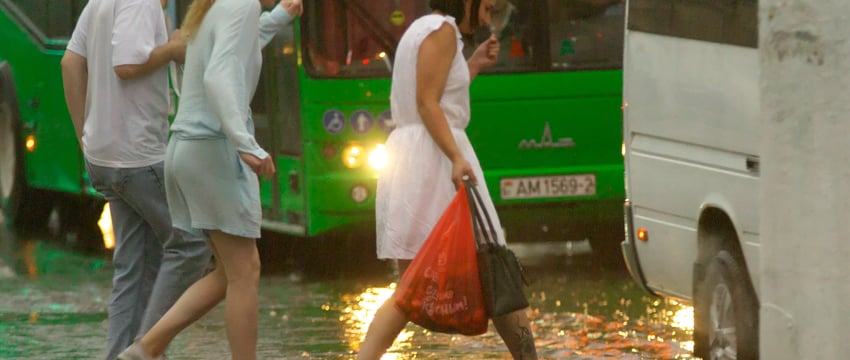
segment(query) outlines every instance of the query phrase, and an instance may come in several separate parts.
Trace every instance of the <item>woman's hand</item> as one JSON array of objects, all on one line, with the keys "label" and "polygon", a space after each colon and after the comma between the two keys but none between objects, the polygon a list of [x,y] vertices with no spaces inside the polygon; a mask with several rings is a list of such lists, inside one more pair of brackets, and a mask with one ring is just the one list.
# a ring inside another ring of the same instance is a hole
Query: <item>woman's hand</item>
[{"label": "woman's hand", "polygon": [[468,178],[472,184],[477,185],[477,180],[470,164],[464,157],[459,157],[452,161],[452,181],[458,190],[464,182],[464,178]]},{"label": "woman's hand", "polygon": [[491,36],[477,48],[468,61],[470,65],[476,66],[478,70],[495,65],[497,63],[500,47],[499,39],[492,33]]},{"label": "woman's hand", "polygon": [[303,12],[303,7],[302,0],[284,0],[280,2],[280,6],[281,6],[288,12],[291,17],[301,16]]},{"label": "woman's hand", "polygon": [[244,162],[259,176],[263,177],[263,180],[267,180],[271,177],[276,173],[276,168],[273,161],[271,156],[261,159],[254,155],[246,153],[240,152],[239,151],[239,155]]}]

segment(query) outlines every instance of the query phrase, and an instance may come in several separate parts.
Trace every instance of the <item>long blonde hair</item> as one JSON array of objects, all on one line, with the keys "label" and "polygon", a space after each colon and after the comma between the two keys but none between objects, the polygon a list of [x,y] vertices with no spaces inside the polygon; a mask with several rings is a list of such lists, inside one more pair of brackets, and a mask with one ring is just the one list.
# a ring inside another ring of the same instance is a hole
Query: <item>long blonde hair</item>
[{"label": "long blonde hair", "polygon": [[215,0],[193,0],[184,19],[181,29],[182,29],[182,34],[188,39],[192,39],[200,26],[205,16],[213,4]]}]

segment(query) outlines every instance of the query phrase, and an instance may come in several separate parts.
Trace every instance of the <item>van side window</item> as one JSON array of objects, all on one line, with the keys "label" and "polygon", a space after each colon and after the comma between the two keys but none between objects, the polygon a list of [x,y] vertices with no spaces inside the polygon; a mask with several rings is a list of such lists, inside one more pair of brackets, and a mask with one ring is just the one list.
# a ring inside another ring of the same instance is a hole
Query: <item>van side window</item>
[{"label": "van side window", "polygon": [[670,1],[666,0],[629,0],[629,18],[628,29],[633,30],[677,37],[750,47],[757,47],[758,35],[757,0],[727,0],[723,1],[689,0]]}]

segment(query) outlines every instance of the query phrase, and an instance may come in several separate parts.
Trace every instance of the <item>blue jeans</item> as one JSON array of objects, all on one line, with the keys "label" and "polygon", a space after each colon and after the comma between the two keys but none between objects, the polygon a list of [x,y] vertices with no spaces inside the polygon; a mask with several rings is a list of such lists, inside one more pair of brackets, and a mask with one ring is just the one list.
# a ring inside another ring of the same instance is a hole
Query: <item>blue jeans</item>
[{"label": "blue jeans", "polygon": [[97,166],[87,162],[86,167],[93,186],[104,195],[109,204],[115,236],[115,247],[112,260],[114,268],[112,297],[108,309],[107,360],[113,360],[138,337],[147,332],[177,300],[187,288],[202,276],[211,258],[211,253],[206,243],[206,237],[200,232],[193,234],[173,229],[164,191],[164,162],[149,166],[134,168],[113,168]]}]

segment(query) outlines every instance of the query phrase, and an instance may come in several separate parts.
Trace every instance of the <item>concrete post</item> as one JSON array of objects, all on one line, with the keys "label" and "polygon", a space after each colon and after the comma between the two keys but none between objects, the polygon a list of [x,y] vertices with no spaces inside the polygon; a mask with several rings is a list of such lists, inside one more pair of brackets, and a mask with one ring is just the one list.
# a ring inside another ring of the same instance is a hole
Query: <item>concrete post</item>
[{"label": "concrete post", "polygon": [[850,340],[846,334],[850,322],[850,177],[850,17],[850,0],[760,0],[760,81],[762,112],[762,135],[760,152],[762,172],[762,188],[760,209],[761,269],[760,299],[761,303],[760,359],[846,359],[850,354]]}]

